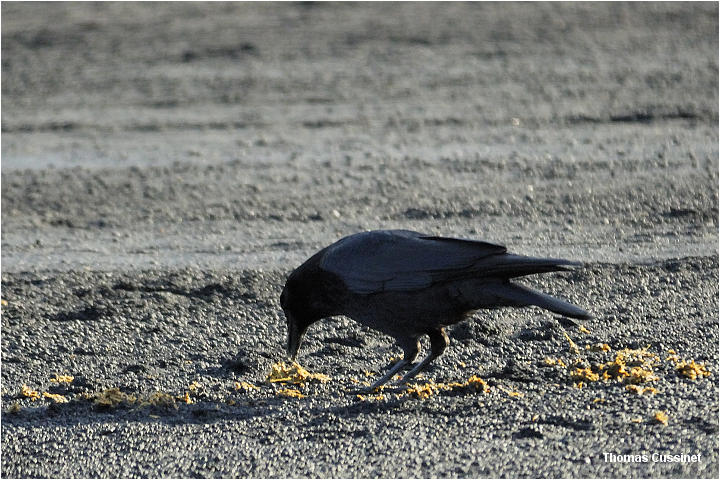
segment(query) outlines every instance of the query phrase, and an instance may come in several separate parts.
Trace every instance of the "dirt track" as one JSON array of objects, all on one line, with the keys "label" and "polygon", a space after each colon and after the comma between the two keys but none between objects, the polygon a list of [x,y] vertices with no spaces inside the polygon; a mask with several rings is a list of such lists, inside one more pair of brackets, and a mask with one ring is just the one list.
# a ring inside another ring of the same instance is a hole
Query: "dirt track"
[{"label": "dirt track", "polygon": [[[2,3],[2,300],[2,477],[213,476],[299,477],[656,476],[717,478],[718,471],[718,82],[717,4],[48,4]],[[384,370],[396,353],[388,339],[341,317],[314,326],[300,353],[305,368],[332,376],[330,383],[301,385],[302,399],[277,396],[278,387],[264,382],[272,364],[281,358],[286,326],[276,299],[288,272],[320,247],[356,230],[397,227],[504,243],[513,252],[586,261],[584,270],[529,281],[594,312],[586,333],[536,309],[485,312],[451,331],[451,346],[422,381],[459,382],[477,374],[488,382],[489,393],[461,387],[421,399],[399,391],[378,399],[358,399],[355,381]],[[589,381],[580,389],[572,369],[611,361],[623,349],[648,347],[660,359],[653,369],[657,393],[633,394],[620,382]],[[678,374],[668,350],[705,364],[711,375],[694,381]],[[137,400],[105,409],[86,397],[114,388]],[[701,455],[696,463],[655,463],[652,453]],[[68,403],[22,396],[22,386],[63,395]],[[607,462],[603,453],[648,455],[648,462]],[[55,373],[75,376],[69,385],[50,382]],[[169,395],[153,405],[139,405],[157,391]],[[584,350],[584,346],[606,343],[611,352]],[[652,419],[657,410],[669,415],[667,426]],[[260,390],[234,388],[241,381],[257,384]],[[564,332],[582,349],[574,354]]]}]

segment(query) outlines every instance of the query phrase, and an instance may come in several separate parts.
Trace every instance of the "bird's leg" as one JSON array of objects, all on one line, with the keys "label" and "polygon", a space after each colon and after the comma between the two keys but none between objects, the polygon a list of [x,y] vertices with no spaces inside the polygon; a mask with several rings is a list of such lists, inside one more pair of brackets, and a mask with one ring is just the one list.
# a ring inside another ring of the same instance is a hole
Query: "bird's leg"
[{"label": "bird's leg", "polygon": [[428,334],[431,344],[431,352],[424,358],[413,368],[398,381],[396,385],[403,385],[413,378],[423,369],[436,358],[441,355],[449,344],[449,340],[447,335],[443,328],[438,328],[440,329],[430,331]]},{"label": "bird's leg", "polygon": [[387,373],[372,384],[367,390],[372,391],[385,384],[389,380],[398,372],[414,361],[419,352],[419,343],[417,339],[409,339],[401,343],[401,347],[403,348],[404,354],[403,358],[394,365]]}]

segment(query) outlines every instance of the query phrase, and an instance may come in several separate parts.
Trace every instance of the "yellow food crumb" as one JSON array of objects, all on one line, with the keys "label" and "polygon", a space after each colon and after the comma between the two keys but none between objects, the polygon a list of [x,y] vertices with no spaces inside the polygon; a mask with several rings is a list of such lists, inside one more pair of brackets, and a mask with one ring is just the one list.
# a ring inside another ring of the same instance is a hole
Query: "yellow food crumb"
[{"label": "yellow food crumb", "polygon": [[577,382],[576,384],[575,382],[575,387],[579,389],[581,389],[585,386],[584,382]]},{"label": "yellow food crumb", "polygon": [[544,360],[545,365],[549,365],[549,366],[553,365],[557,365],[562,367],[566,367],[566,365],[563,360],[559,358],[555,359],[554,358],[546,357]]},{"label": "yellow food crumb", "polygon": [[190,391],[194,391],[200,388],[201,386],[197,381],[193,381],[188,387]]},{"label": "yellow food crumb", "polygon": [[370,377],[375,376],[375,373],[370,371],[365,371],[364,373],[366,377]]},{"label": "yellow food crumb", "polygon": [[586,344],[586,345],[585,349],[594,352],[606,352],[611,350],[611,347],[606,343],[597,343],[593,345]]},{"label": "yellow food crumb", "polygon": [[583,380],[587,380],[593,382],[598,381],[600,377],[599,374],[595,373],[589,368],[576,368],[571,374],[572,378],[577,379]]},{"label": "yellow food crumb", "polygon": [[357,397],[358,398],[363,401],[370,400],[384,400],[385,398],[384,394],[380,393],[376,395],[362,395],[358,394]]},{"label": "yellow food crumb", "polygon": [[281,389],[277,391],[277,395],[285,396],[293,398],[304,398],[305,396],[299,391],[295,389],[292,389],[288,388],[286,389]]},{"label": "yellow food crumb", "polygon": [[136,403],[136,397],[128,395],[116,388],[111,388],[99,393],[94,396],[94,401],[98,406],[107,407],[114,407],[122,403]]},{"label": "yellow food crumb", "polygon": [[477,390],[481,390],[485,393],[488,393],[490,391],[490,387],[488,385],[483,379],[478,376],[473,375],[467,380],[467,385],[473,387]]},{"label": "yellow food crumb", "polygon": [[6,300],[2,299],[1,301],[0,299],[0,304],[3,306],[7,306],[8,304],[8,302]]},{"label": "yellow food crumb", "polygon": [[30,389],[27,385],[23,385],[21,389],[21,394],[26,397],[30,398],[33,402],[40,398],[40,394],[37,391]]},{"label": "yellow food crumb", "polygon": [[55,383],[72,383],[74,379],[74,377],[69,375],[57,375],[57,374],[52,378],[51,377],[50,382]]},{"label": "yellow food crumb", "polygon": [[642,418],[634,418],[630,420],[632,423],[640,423],[642,422]]},{"label": "yellow food crumb", "polygon": [[692,360],[689,362],[685,361],[677,362],[676,367],[677,373],[690,379],[695,380],[699,377],[705,377],[710,376],[710,372],[706,368],[704,364],[699,364]]},{"label": "yellow food crumb", "polygon": [[590,334],[591,332],[583,325],[579,325],[581,326],[577,329],[581,332],[585,334]]},{"label": "yellow food crumb", "polygon": [[615,360],[595,367],[604,382],[614,379],[622,382],[626,384],[632,384],[645,383],[659,380],[658,376],[654,374],[653,368],[660,362],[660,358],[655,354],[648,351],[649,346],[642,349],[624,349],[616,353]]},{"label": "yellow food crumb", "polygon": [[536,422],[539,418],[539,414],[535,414],[531,419],[532,422]]},{"label": "yellow food crumb", "polygon": [[260,391],[260,388],[250,383],[243,381],[239,381],[241,382],[235,382],[235,389],[240,390],[238,389],[250,390],[252,389]]},{"label": "yellow food crumb", "polygon": [[416,397],[421,399],[425,399],[441,391],[449,391],[457,389],[470,387],[477,391],[489,392],[490,388],[484,380],[478,376],[474,375],[464,382],[436,383],[432,381],[424,384],[411,384],[406,389],[405,394]]},{"label": "yellow food crumb", "polygon": [[312,380],[316,380],[322,382],[327,382],[331,379],[327,375],[316,373],[310,373],[296,362],[294,362],[290,365],[286,365],[284,362],[280,362],[273,365],[270,373],[266,379],[271,383],[290,383],[300,385]]},{"label": "yellow food crumb", "polygon": [[668,349],[667,353],[675,355],[673,354],[676,354],[676,351],[673,349]]},{"label": "yellow food crumb", "polygon": [[513,397],[522,397],[525,395],[519,392],[509,390],[501,386],[497,386],[497,388],[507,394],[508,396]]},{"label": "yellow food crumb", "polygon": [[56,403],[66,403],[68,402],[67,398],[59,394],[52,394],[48,392],[43,392],[43,396],[44,398],[48,398],[52,400]]},{"label": "yellow food crumb", "polygon": [[655,381],[660,380],[658,376],[654,374],[652,370],[646,369],[639,367],[632,367],[630,372],[625,381],[633,384],[646,383],[651,381]]},{"label": "yellow food crumb", "polygon": [[570,345],[570,349],[573,353],[577,354],[581,353],[578,347],[575,343],[563,329],[563,334],[568,341],[569,345]]},{"label": "yellow food crumb", "polygon": [[641,387],[637,385],[633,384],[628,384],[630,385],[626,385],[626,390],[632,393],[638,394],[640,395],[648,393],[653,394],[659,393],[657,389],[653,387]]},{"label": "yellow food crumb", "polygon": [[598,397],[593,399],[593,403],[605,403],[606,401],[606,399],[604,398]]},{"label": "yellow food crumb", "polygon": [[441,384],[429,383],[421,385],[417,384],[407,385],[406,393],[411,396],[416,396],[417,398],[424,399],[428,398],[442,389]]},{"label": "yellow food crumb", "polygon": [[187,404],[191,404],[194,403],[192,399],[190,397],[189,392],[186,391],[183,397],[178,398],[183,401]]},{"label": "yellow food crumb", "polygon": [[669,416],[663,411],[656,411],[653,417],[655,421],[664,425],[668,425]]}]

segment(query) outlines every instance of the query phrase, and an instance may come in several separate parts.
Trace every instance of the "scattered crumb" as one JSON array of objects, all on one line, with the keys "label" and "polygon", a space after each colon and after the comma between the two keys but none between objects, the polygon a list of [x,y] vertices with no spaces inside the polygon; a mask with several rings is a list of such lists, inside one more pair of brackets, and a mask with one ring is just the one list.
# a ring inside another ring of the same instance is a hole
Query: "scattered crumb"
[{"label": "scattered crumb", "polygon": [[523,394],[515,391],[511,391],[501,386],[497,386],[498,389],[506,393],[508,396],[517,398],[518,397],[522,397],[525,395]]},{"label": "scattered crumb", "polygon": [[634,419],[629,420],[633,423],[642,423],[642,418],[632,418]]},{"label": "scattered crumb", "polygon": [[294,398],[304,398],[305,396],[299,391],[295,389],[285,388],[287,389],[281,389],[277,391],[277,395],[289,397]]},{"label": "scattered crumb", "polygon": [[477,390],[481,390],[485,393],[488,393],[490,391],[490,387],[488,385],[483,379],[478,376],[473,375],[467,380],[467,385],[473,387]]},{"label": "scattered crumb", "polygon": [[596,397],[598,398],[593,399],[593,403],[605,403],[606,401],[606,399],[601,397]]},{"label": "scattered crumb", "polygon": [[363,401],[374,400],[383,400],[385,399],[385,395],[381,393],[380,393],[376,395],[363,395],[357,394],[357,398]]},{"label": "scattered crumb", "polygon": [[273,365],[270,373],[266,379],[271,383],[290,383],[298,385],[303,384],[309,381],[316,380],[322,382],[327,382],[331,379],[327,375],[316,373],[310,373],[296,362],[294,362],[290,365],[286,365],[284,362],[280,362]]},{"label": "scattered crumb", "polygon": [[36,401],[40,398],[40,394],[36,391],[31,389],[26,385],[23,385],[21,389],[21,394],[26,397],[30,398],[32,401]]},{"label": "scattered crumb", "polygon": [[587,380],[593,382],[598,381],[600,377],[599,373],[595,373],[589,368],[576,368],[571,374],[572,378],[582,380]]},{"label": "scattered crumb", "polygon": [[563,360],[559,358],[555,359],[548,357],[547,356],[544,360],[545,365],[549,365],[549,366],[553,365],[557,365],[562,367],[566,367],[566,365]]},{"label": "scattered crumb", "polygon": [[187,404],[191,404],[194,403],[192,399],[190,397],[189,392],[186,391],[184,395],[184,396],[179,397],[179,400],[183,401]]},{"label": "scattered crumb", "polygon": [[668,425],[669,416],[663,411],[656,411],[654,414],[653,418],[656,422],[664,425]]},{"label": "scattered crumb", "polygon": [[194,391],[200,388],[201,388],[201,386],[197,381],[193,381],[189,386],[188,388],[190,391]]},{"label": "scattered crumb", "polygon": [[641,387],[637,385],[633,384],[628,384],[630,385],[626,385],[626,390],[630,392],[635,394],[642,395],[648,393],[653,395],[658,393],[657,389],[653,387]]},{"label": "scattered crumb", "polygon": [[698,364],[693,360],[689,361],[691,362],[683,361],[676,362],[676,369],[679,375],[695,380],[699,377],[705,377],[710,376],[710,372],[706,368],[704,364]]},{"label": "scattered crumb", "polygon": [[580,325],[578,329],[581,332],[585,334],[589,334],[591,333],[589,329],[587,329],[584,325]]},{"label": "scattered crumb", "polygon": [[634,384],[645,383],[659,380],[659,377],[653,373],[652,369],[647,369],[640,367],[633,367],[630,372],[625,381]]},{"label": "scattered crumb", "polygon": [[136,402],[136,397],[128,395],[116,388],[111,388],[92,396],[87,396],[90,398],[94,398],[94,403],[101,407],[115,407],[121,404],[132,404]]},{"label": "scattered crumb", "polygon": [[406,389],[405,394],[416,397],[416,398],[425,399],[441,391],[449,391],[457,389],[469,388],[486,393],[490,392],[490,388],[484,380],[478,376],[474,375],[464,382],[438,383],[430,382],[423,384],[411,384]]},{"label": "scattered crumb", "polygon": [[51,378],[49,382],[56,383],[72,383],[74,379],[74,377],[69,375],[57,375],[56,373],[55,377]]},{"label": "scattered crumb", "polygon": [[585,349],[590,351],[593,352],[606,352],[611,350],[611,347],[606,343],[597,343],[593,345],[586,344]]},{"label": "scattered crumb", "polygon": [[250,383],[243,381],[239,381],[241,382],[235,382],[235,389],[240,390],[238,389],[249,390],[260,390],[260,388]]},{"label": "scattered crumb", "polygon": [[406,389],[406,393],[411,396],[414,396],[421,399],[426,399],[433,395],[442,389],[441,384],[427,383],[422,385],[416,384],[409,385]]},{"label": "scattered crumb", "polygon": [[51,399],[53,402],[58,403],[66,403],[68,402],[67,398],[59,394],[52,394],[47,392],[43,392],[43,397]]},{"label": "scattered crumb", "polygon": [[565,331],[563,328],[563,334],[568,341],[570,348],[571,352],[575,353],[576,354],[580,354],[580,351],[578,347],[575,343],[569,336]]},{"label": "scattered crumb", "polygon": [[8,304],[8,302],[6,300],[2,299],[1,301],[0,299],[0,304],[3,306],[7,306]]}]

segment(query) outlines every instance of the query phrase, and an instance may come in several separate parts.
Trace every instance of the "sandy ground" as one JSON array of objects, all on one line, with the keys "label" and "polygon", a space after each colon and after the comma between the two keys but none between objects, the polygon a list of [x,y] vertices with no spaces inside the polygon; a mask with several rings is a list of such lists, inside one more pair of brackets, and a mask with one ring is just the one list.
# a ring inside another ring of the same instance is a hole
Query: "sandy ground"
[{"label": "sandy ground", "polygon": [[[140,4],[2,3],[2,477],[718,477],[718,7],[715,3],[611,4]],[[331,381],[294,386],[305,398],[280,396],[282,385],[265,382],[272,365],[283,358],[285,324],[277,299],[287,274],[311,253],[346,234],[372,228],[405,228],[503,243],[516,253],[587,261],[585,269],[527,281],[590,310],[597,318],[574,327],[539,309],[486,311],[451,330],[451,347],[418,382],[462,382],[477,374],[489,388],[456,387],[422,398],[402,390],[386,391],[382,398],[357,397],[357,388],[385,369],[398,352],[388,338],[336,317],[311,328],[299,360],[308,370],[330,375]],[[634,366],[653,372],[634,394],[625,382],[573,378],[577,368],[602,369],[627,348],[636,350]],[[676,366],[693,358],[709,375],[690,380]],[[699,455],[691,462],[659,462],[657,455]],[[50,381],[58,374],[74,376],[70,384]],[[615,461],[608,455],[635,455],[634,461]]]}]

